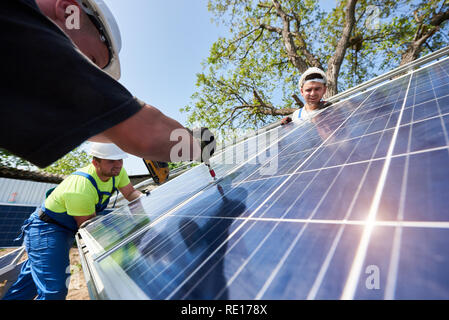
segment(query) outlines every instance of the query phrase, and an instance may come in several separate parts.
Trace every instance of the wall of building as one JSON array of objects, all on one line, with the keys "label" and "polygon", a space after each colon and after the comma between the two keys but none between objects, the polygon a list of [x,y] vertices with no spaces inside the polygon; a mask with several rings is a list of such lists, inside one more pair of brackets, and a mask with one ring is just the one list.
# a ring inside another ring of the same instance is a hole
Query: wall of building
[{"label": "wall of building", "polygon": [[41,204],[45,197],[46,191],[51,188],[57,186],[57,184],[38,182],[5,178],[0,178],[0,203],[7,204],[20,204],[37,206],[37,205]]}]

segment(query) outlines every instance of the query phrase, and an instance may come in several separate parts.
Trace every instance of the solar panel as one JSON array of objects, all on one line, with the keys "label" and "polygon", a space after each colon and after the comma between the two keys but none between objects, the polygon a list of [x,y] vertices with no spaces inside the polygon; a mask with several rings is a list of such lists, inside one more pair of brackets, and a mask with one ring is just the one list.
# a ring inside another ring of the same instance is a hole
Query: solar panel
[{"label": "solar panel", "polygon": [[310,121],[277,127],[226,149],[211,160],[212,166],[221,178],[217,183],[211,180],[206,167],[202,165],[158,188],[148,197],[117,210],[81,231],[83,238],[94,253],[94,264],[109,298],[192,299],[449,299],[449,254],[446,248],[449,238],[449,213],[447,203],[449,196],[449,60],[445,59],[356,95],[325,109]]},{"label": "solar panel", "polygon": [[29,206],[7,205],[0,205],[0,215],[2,223],[0,225],[0,247],[18,247],[22,245],[22,241],[14,241],[20,234],[22,226],[25,220],[29,218],[30,214],[35,210],[36,206]]},{"label": "solar panel", "polygon": [[9,268],[10,267],[12,267],[17,264],[17,263],[24,253],[25,250],[23,246],[5,255],[1,256],[0,257],[0,275],[4,274]]},{"label": "solar panel", "polygon": [[[18,247],[22,245],[23,240],[16,240],[22,231],[22,227],[24,223],[36,209],[36,206],[20,205],[6,205],[0,205],[0,248],[13,247]],[[106,215],[112,211],[108,209],[101,214]]]}]

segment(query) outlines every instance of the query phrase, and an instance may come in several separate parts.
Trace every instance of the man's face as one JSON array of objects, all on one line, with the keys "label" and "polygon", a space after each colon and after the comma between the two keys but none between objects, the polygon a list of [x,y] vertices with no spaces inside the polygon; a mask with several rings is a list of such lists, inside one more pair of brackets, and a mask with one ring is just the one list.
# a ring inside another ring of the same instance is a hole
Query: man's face
[{"label": "man's face", "polygon": [[[100,34],[96,28],[92,29],[90,33],[83,33],[79,34],[79,36],[72,39],[81,51],[95,64],[102,69],[108,65],[109,61],[109,52],[107,47],[105,43],[100,40]],[[87,23],[91,23],[90,21]]]},{"label": "man's face", "polygon": [[324,84],[317,82],[311,81],[313,82],[309,82],[305,83],[301,89],[301,93],[304,98],[306,102],[306,104],[314,106],[318,105],[324,95],[326,91],[326,88]]},{"label": "man's face", "polygon": [[109,51],[105,43],[100,39],[100,33],[84,12],[80,12],[86,16],[82,20],[82,27],[78,30],[65,30],[68,34],[71,39],[76,45],[80,50],[85,55],[95,64],[102,69],[108,65],[110,57],[109,56]]},{"label": "man's face", "polygon": [[98,161],[94,160],[94,165],[102,176],[109,177],[118,176],[123,166],[123,160],[114,160],[100,159],[100,161]]},{"label": "man's face", "polygon": [[[102,69],[108,65],[110,60],[108,47],[101,39],[100,32],[87,14],[82,10],[74,0],[54,0],[54,15],[50,15],[51,19],[60,26],[82,53],[90,59],[95,64]],[[72,15],[79,20],[79,26],[75,28],[67,25],[67,19],[73,19],[71,15],[67,13],[68,7],[74,5],[78,6],[78,11]],[[45,8],[46,1],[40,0],[38,2],[42,8]],[[50,9],[46,11],[52,12]]]}]

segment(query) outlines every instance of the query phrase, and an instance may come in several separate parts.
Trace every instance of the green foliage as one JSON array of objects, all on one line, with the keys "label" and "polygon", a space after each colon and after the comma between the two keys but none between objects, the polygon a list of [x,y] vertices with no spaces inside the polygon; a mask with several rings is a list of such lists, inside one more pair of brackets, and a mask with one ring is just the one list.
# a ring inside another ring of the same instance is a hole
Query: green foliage
[{"label": "green foliage", "polygon": [[91,157],[85,151],[78,147],[51,165],[41,170],[42,171],[55,174],[68,175],[72,173],[78,169],[88,165],[91,161]]},{"label": "green foliage", "polygon": [[[270,26],[278,29],[283,27],[282,20],[273,7],[273,1],[231,0],[209,0],[208,7],[216,22],[225,25],[229,31],[229,36],[217,39],[210,49],[209,56],[203,63],[203,70],[197,74],[197,91],[192,96],[192,102],[180,110],[189,114],[188,124],[195,126],[207,126],[217,132],[219,139],[223,140],[237,130],[256,129],[279,118],[264,114],[254,94],[255,91],[264,102],[278,109],[295,108],[291,95],[300,93],[296,85],[301,72],[290,62],[282,36],[260,26]],[[342,91],[398,66],[402,55],[410,44],[419,28],[430,27],[431,19],[436,13],[449,9],[448,1],[417,1],[407,0],[391,1],[361,0],[356,3],[355,23],[338,78],[338,89]],[[334,54],[345,23],[345,10],[347,1],[339,0],[331,11],[325,11],[320,5],[320,1],[310,0],[279,0],[283,10],[290,18],[290,31],[300,35],[307,49],[321,66],[326,71],[328,61]],[[427,54],[431,50],[436,50],[446,45],[449,28],[445,22],[438,32],[422,46],[421,54]],[[295,36],[294,43],[299,49],[296,54],[306,61],[305,50],[300,38]],[[413,11],[423,20],[421,26],[414,18]]]},{"label": "green foliage", "polygon": [[6,150],[0,148],[0,166],[3,166],[13,168],[31,169],[33,166],[32,164],[25,160],[12,154]]},{"label": "green foliage", "polygon": [[54,174],[66,175],[70,174],[75,171],[79,168],[83,167],[89,164],[92,158],[80,147],[78,147],[51,165],[43,169],[38,168],[29,162],[19,157],[18,157],[3,149],[0,149],[0,166],[2,166],[19,169],[30,170],[37,170]]},{"label": "green foliage", "polygon": [[182,162],[172,163],[174,162],[168,162],[169,171],[170,170],[172,170],[181,166],[185,164]]},{"label": "green foliage", "polygon": [[[169,162],[168,164],[170,172],[172,170],[180,167],[187,164],[187,162],[179,162],[175,163]],[[192,163],[191,162],[190,167],[194,167],[200,164],[198,163]]]}]

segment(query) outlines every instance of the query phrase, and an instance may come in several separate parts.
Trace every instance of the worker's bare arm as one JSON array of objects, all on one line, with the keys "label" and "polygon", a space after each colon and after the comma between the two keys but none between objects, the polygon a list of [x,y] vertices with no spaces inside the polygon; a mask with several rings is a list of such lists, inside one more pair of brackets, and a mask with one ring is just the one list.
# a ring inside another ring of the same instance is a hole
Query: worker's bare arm
[{"label": "worker's bare arm", "polygon": [[[145,104],[142,110],[126,120],[96,136],[92,137],[89,141],[106,142],[112,142],[119,146],[124,151],[142,158],[160,161],[170,161],[170,153],[173,147],[178,144],[178,150],[190,150],[182,154],[178,153],[179,158],[186,161],[191,160],[193,156],[193,137],[186,131],[185,135],[188,139],[170,141],[171,134],[177,129],[185,129],[180,123],[173,119],[166,116],[156,108]],[[186,148],[179,148],[180,141],[186,144]]]},{"label": "worker's bare arm", "polygon": [[94,214],[87,216],[73,216],[76,222],[78,227],[82,226],[80,225],[87,221],[95,217],[96,216],[95,212]]},{"label": "worker's bare arm", "polygon": [[144,194],[138,190],[135,189],[131,183],[129,183],[129,184],[122,188],[119,188],[119,190],[126,199],[131,202],[132,201],[142,196]]}]

